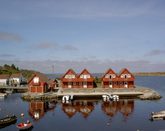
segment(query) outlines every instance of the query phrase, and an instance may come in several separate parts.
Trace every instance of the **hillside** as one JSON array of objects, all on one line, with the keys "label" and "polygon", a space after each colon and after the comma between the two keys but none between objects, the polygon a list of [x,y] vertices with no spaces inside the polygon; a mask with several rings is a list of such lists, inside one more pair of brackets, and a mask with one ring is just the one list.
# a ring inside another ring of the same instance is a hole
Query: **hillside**
[{"label": "hillside", "polygon": [[17,73],[22,73],[23,76],[27,79],[29,79],[34,72],[36,72],[36,71],[24,69],[20,69],[14,65],[15,64],[9,65],[5,64],[4,66],[0,66],[0,74],[11,74],[9,75]]},{"label": "hillside", "polygon": [[136,75],[134,76],[165,76],[165,72],[137,72],[132,74]]}]

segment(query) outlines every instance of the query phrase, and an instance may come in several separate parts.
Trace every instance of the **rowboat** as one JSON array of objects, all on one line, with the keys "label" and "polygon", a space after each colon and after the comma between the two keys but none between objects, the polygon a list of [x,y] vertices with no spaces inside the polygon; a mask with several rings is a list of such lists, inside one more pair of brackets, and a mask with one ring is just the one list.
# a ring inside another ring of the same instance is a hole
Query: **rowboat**
[{"label": "rowboat", "polygon": [[17,126],[18,129],[21,130],[27,130],[32,128],[33,126],[34,125],[30,122],[26,122],[28,123],[21,122],[23,123],[19,123]]},{"label": "rowboat", "polygon": [[165,110],[157,112],[152,112],[151,115],[151,120],[165,120]]},{"label": "rowboat", "polygon": [[8,126],[12,124],[15,124],[17,120],[17,118],[14,114],[13,116],[7,116],[1,119],[0,120],[0,128],[2,128],[6,126]]}]

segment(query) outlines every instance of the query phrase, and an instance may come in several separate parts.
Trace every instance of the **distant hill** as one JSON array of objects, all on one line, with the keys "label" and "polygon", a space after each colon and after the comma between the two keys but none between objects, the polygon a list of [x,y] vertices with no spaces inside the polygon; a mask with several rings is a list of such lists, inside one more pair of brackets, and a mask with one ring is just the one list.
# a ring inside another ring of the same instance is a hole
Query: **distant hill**
[{"label": "distant hill", "polygon": [[22,69],[20,69],[14,65],[15,64],[9,65],[5,64],[4,66],[0,66],[0,74],[11,74],[9,75],[17,73],[22,73],[23,76],[27,79],[29,79],[33,73],[37,72],[37,71]]},{"label": "distant hill", "polygon": [[132,74],[136,75],[134,76],[165,76],[165,72],[137,72]]}]

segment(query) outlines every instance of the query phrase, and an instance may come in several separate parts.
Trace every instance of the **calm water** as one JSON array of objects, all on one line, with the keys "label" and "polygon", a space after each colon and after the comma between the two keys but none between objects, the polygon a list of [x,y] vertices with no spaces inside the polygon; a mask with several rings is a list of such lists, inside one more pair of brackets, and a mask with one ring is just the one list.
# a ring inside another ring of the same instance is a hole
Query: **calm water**
[{"label": "calm water", "polygon": [[[28,119],[33,122],[34,126],[33,131],[76,131],[101,131],[99,130],[106,131],[135,131],[139,130],[146,131],[165,131],[165,121],[156,121],[152,122],[148,120],[152,111],[156,111],[165,110],[165,97],[157,101],[151,101],[129,100],[122,100],[118,102],[103,103],[102,101],[75,101],[70,104],[66,104],[58,103],[54,101],[50,102],[39,102],[33,101],[29,103],[21,100],[20,98],[20,94],[11,94],[8,98],[4,100],[0,100],[0,117],[13,113],[17,115],[18,117],[17,123],[24,121]],[[142,86],[150,87],[157,90],[162,96],[165,96],[165,77],[136,77],[136,84]],[[1,129],[0,130],[5,131],[13,131],[17,130],[16,125],[12,125]],[[22,118],[20,116],[21,112],[26,115]]]}]

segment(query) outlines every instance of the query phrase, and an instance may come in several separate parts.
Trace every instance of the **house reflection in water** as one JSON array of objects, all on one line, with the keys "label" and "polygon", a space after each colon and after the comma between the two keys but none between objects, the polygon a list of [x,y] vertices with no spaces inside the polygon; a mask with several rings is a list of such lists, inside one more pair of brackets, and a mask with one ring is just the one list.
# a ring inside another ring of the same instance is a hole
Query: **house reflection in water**
[{"label": "house reflection in water", "polygon": [[46,112],[50,111],[54,111],[55,105],[56,107],[56,102],[50,102],[36,101],[32,101],[30,102],[29,103],[29,114],[34,120],[38,120],[42,118],[45,114]]},{"label": "house reflection in water", "polygon": [[62,103],[62,109],[66,115],[70,118],[74,116],[77,112],[82,114],[84,118],[87,118],[94,109],[94,102],[86,101],[77,101],[76,103],[76,101],[72,103]]},{"label": "house reflection in water", "polygon": [[112,117],[118,112],[122,113],[122,116],[123,114],[125,121],[129,115],[133,112],[134,108],[134,100],[119,100],[121,101],[111,102],[106,102],[102,103],[102,109],[108,116]]}]

